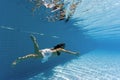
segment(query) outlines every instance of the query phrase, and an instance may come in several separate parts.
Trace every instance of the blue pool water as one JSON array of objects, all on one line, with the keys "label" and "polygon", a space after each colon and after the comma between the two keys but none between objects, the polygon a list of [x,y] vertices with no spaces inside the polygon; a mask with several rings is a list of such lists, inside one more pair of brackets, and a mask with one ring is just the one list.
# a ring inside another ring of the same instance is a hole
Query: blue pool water
[{"label": "blue pool water", "polygon": [[[0,56],[0,80],[120,80],[120,16],[119,18],[120,10],[120,1],[118,0],[82,0],[81,4],[79,5],[78,6],[74,14],[70,20],[66,23],[63,21],[51,22],[47,22],[43,17],[45,14],[41,12],[45,9],[38,9],[33,16],[31,10],[31,6],[27,0],[0,0]],[[63,54],[57,57],[52,57],[54,58],[49,59],[49,61],[43,64],[40,59],[31,59],[24,61],[20,63],[14,67],[11,66],[11,64],[17,57],[26,55],[33,52],[33,46],[32,42],[30,38],[30,34],[32,34],[36,37],[38,42],[41,49],[46,48],[52,47],[58,43],[62,42],[66,43],[66,49],[74,51],[80,52],[80,56],[75,56],[67,54]]]}]

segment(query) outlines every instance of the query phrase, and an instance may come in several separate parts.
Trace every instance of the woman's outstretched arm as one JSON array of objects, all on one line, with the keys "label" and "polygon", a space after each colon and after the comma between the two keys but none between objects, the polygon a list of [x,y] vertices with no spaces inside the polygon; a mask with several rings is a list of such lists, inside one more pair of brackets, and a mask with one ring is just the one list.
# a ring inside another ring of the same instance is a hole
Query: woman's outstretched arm
[{"label": "woman's outstretched arm", "polygon": [[67,50],[60,48],[59,48],[55,50],[57,51],[55,52],[59,51],[71,54],[78,55],[80,54],[77,52],[75,52]]},{"label": "woman's outstretched arm", "polygon": [[63,52],[71,54],[78,55],[80,53],[71,51],[63,49],[62,49]]}]

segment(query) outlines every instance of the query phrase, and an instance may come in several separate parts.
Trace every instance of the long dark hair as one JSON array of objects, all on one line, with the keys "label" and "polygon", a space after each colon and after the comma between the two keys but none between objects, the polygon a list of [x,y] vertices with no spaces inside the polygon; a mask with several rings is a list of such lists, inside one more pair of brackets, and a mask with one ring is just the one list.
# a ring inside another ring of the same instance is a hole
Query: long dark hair
[{"label": "long dark hair", "polygon": [[[55,45],[53,49],[62,48],[64,49],[65,47],[65,43],[60,43],[56,45],[56,47]],[[58,50],[57,53],[58,56],[61,54]]]}]

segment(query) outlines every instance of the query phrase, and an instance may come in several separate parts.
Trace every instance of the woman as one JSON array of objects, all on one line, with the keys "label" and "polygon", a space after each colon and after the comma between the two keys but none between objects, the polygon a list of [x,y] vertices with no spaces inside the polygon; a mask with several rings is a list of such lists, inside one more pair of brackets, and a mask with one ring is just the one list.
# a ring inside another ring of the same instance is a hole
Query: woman
[{"label": "woman", "polygon": [[35,37],[32,35],[31,34],[31,38],[33,42],[34,46],[34,54],[29,54],[25,56],[21,57],[18,57],[12,64],[12,65],[16,65],[17,63],[22,61],[26,59],[33,58],[41,58],[42,59],[42,63],[46,62],[47,61],[49,57],[57,55],[55,56],[58,56],[62,53],[60,52],[64,52],[77,55],[78,53],[70,51],[63,49],[65,48],[65,44],[64,43],[58,44],[55,46],[53,47],[55,48],[48,48],[40,50],[39,51],[39,47]]}]

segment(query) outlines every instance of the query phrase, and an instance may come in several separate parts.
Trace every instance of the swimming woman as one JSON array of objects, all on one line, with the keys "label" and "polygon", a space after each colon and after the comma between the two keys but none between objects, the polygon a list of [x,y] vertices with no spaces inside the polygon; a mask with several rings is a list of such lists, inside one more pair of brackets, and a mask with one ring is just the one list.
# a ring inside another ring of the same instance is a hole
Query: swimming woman
[{"label": "swimming woman", "polygon": [[27,59],[34,58],[41,58],[42,59],[42,63],[46,62],[47,61],[49,57],[56,56],[54,55],[58,56],[62,53],[60,52],[63,52],[71,54],[78,55],[78,53],[77,52],[73,52],[68,50],[63,49],[65,48],[65,43],[62,43],[58,44],[52,48],[48,48],[40,50],[39,51],[39,47],[35,37],[32,35],[30,36],[33,42],[34,46],[34,53],[33,54],[29,54],[22,57],[18,57],[12,64],[13,65],[15,65],[20,62]]}]

